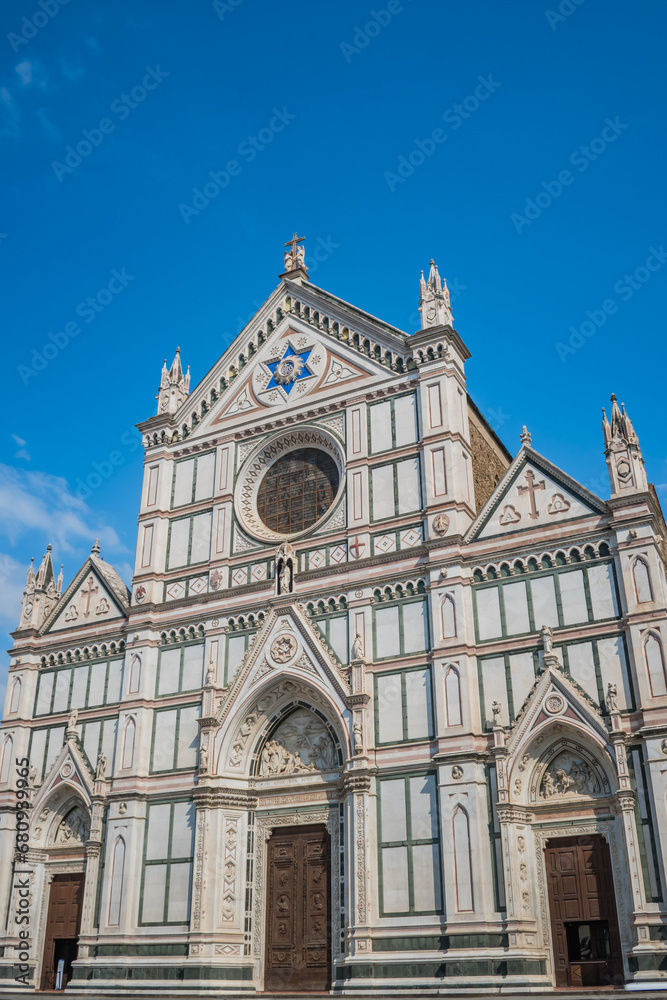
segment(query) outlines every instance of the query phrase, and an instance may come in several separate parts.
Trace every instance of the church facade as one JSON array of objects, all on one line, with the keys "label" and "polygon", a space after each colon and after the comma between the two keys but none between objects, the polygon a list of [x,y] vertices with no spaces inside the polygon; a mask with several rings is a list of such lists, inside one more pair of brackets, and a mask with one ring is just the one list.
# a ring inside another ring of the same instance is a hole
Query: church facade
[{"label": "church facade", "polygon": [[466,391],[465,365],[469,352],[453,325],[448,292],[434,263],[420,283],[421,330],[407,334],[309,283],[300,241],[294,238],[277,289],[193,390],[178,354],[161,376],[156,414],[139,425],[146,449],[134,574],[130,591],[96,546],[68,586],[55,575],[50,547],[36,572],[31,564],[14,641],[0,745],[0,897],[3,926],[0,989],[72,987],[91,993],[185,989],[197,994],[316,989],[385,996],[388,992],[543,991],[565,986],[666,986],[667,726],[665,523],[630,418],[614,399],[602,435],[611,495],[602,500],[534,450],[525,427],[517,455],[508,453]]}]

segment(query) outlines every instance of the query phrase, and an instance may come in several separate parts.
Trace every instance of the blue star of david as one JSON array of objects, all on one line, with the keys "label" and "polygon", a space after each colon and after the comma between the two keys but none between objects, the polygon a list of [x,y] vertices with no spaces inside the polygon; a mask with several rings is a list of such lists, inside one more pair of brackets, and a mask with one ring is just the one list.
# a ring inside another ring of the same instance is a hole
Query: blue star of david
[{"label": "blue star of david", "polygon": [[296,383],[315,374],[307,365],[307,361],[313,349],[312,347],[301,352],[296,352],[289,344],[282,357],[277,360],[265,363],[265,367],[271,372],[271,378],[264,391],[279,388],[288,396]]}]

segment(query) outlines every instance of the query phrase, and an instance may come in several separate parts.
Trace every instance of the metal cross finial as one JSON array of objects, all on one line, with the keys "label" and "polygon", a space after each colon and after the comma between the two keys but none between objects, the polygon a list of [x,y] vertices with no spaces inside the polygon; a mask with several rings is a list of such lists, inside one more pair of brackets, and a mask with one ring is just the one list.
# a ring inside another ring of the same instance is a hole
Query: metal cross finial
[{"label": "metal cross finial", "polygon": [[286,272],[294,271],[300,268],[306,271],[304,259],[304,247],[298,245],[304,243],[305,237],[298,237],[295,231],[291,240],[283,244],[287,249],[284,255],[284,266]]},{"label": "metal cross finial", "polygon": [[293,255],[294,259],[296,259],[296,255],[297,245],[306,239],[303,237],[298,237],[296,231],[293,235],[292,239],[284,244],[285,247],[291,247],[291,251]]}]

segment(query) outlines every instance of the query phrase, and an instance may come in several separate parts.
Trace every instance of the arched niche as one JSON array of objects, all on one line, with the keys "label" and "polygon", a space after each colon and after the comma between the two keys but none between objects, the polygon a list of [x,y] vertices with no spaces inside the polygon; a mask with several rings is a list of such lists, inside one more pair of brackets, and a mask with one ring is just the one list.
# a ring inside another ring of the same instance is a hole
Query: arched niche
[{"label": "arched niche", "polygon": [[302,677],[292,679],[283,675],[281,679],[269,681],[263,688],[247,697],[230,718],[216,732],[214,754],[214,774],[223,774],[247,777],[256,773],[258,758],[265,743],[276,727],[278,721],[298,707],[309,709],[325,720],[340,751],[343,761],[352,755],[351,738],[352,713],[341,704],[332,692],[322,690],[316,677],[311,684]]},{"label": "arched niche", "polygon": [[510,786],[513,799],[532,806],[557,806],[561,803],[581,802],[608,797],[616,792],[617,785],[614,764],[607,751],[576,727],[558,724],[558,729],[541,734],[542,738],[526,746],[511,769]]}]

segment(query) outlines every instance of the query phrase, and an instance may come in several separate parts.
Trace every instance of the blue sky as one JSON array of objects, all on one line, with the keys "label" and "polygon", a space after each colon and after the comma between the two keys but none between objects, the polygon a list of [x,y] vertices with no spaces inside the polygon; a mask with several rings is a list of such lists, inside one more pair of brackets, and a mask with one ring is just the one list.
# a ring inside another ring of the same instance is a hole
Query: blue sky
[{"label": "blue sky", "polygon": [[[656,408],[663,394],[667,224],[664,176],[667,6],[662,1],[574,0],[510,3],[439,0],[335,0],[278,4],[271,0],[149,0],[100,4],[91,0],[4,0],[0,38],[0,117],[3,201],[0,242],[5,353],[0,481],[0,628],[15,628],[27,564],[51,543],[69,581],[99,535],[104,556],[130,581],[141,473],[134,423],[153,414],[162,360],[179,345],[196,384],[275,286],[284,243],[295,229],[306,236],[312,281],[409,332],[417,329],[418,274],[434,256],[451,287],[456,327],[471,351],[469,392],[513,453],[524,422],[536,448],[598,493],[608,496],[599,414],[613,390],[625,401],[643,446],[650,479],[667,495],[667,456]],[[123,461],[88,494],[84,483],[119,450]],[[194,199],[207,183],[216,197]]]}]

